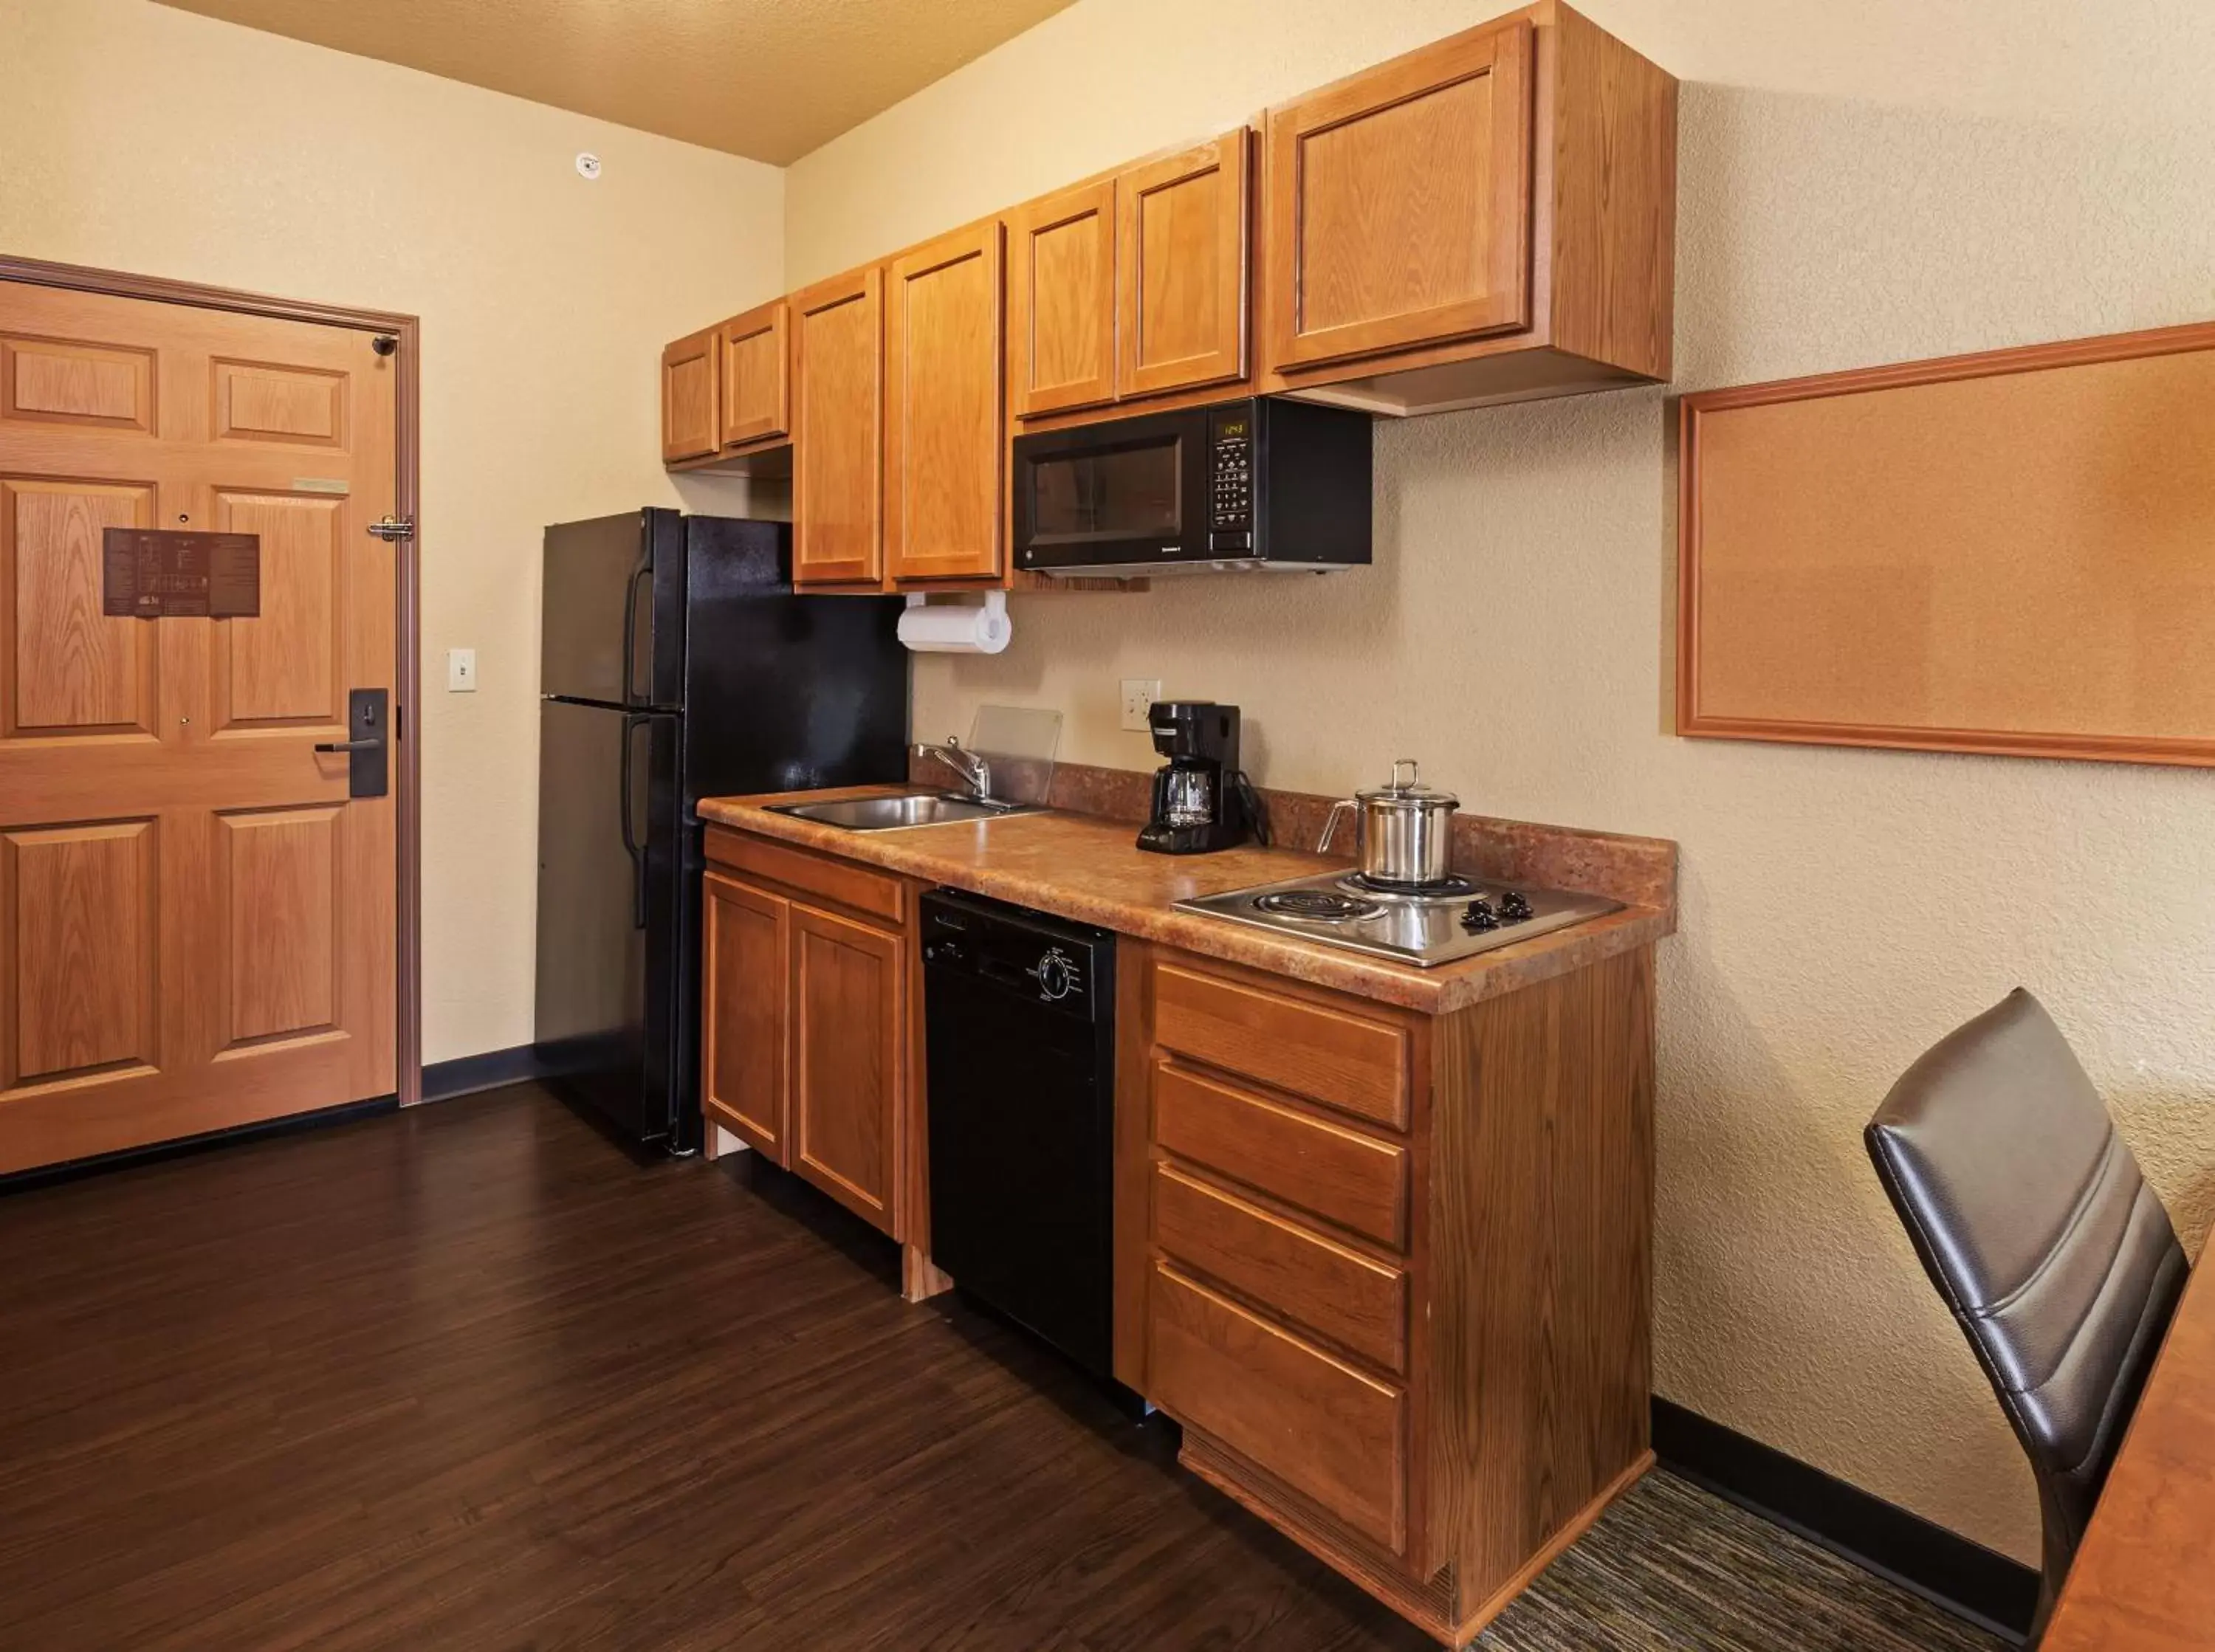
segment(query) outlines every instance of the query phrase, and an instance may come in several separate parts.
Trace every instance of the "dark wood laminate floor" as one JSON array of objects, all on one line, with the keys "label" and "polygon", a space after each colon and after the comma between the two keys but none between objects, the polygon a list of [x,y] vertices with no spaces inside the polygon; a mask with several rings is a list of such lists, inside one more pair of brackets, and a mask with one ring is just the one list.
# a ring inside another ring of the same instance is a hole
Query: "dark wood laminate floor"
[{"label": "dark wood laminate floor", "polygon": [[[1263,1649],[1274,1652],[1411,1652],[1429,1642],[1175,1466],[1165,1428],[1138,1426],[1018,1333],[956,1300],[911,1308],[896,1296],[890,1247],[788,1178],[693,1163],[637,1166],[540,1092],[521,1088],[0,1197],[0,1649]],[[1487,1635],[1496,1649],[1947,1649],[1995,1644],[1917,1601],[1663,1474],[1629,1496]]]}]

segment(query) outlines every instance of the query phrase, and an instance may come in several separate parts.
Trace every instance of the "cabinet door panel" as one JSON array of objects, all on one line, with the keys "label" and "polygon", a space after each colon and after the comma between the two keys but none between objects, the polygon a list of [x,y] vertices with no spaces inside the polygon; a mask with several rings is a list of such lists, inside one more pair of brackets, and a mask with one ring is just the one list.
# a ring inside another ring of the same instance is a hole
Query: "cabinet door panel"
[{"label": "cabinet door panel", "polygon": [[1001,572],[1003,272],[1001,226],[995,221],[956,233],[902,257],[891,266],[887,340],[886,535],[890,571],[894,579],[991,577]]},{"label": "cabinet door panel", "polygon": [[788,305],[781,298],[724,324],[720,333],[722,445],[733,447],[785,435],[789,430]]},{"label": "cabinet door panel", "polygon": [[669,464],[712,456],[718,450],[717,331],[711,328],[666,346],[661,366],[663,457]]},{"label": "cabinet door panel", "polygon": [[1010,405],[1020,418],[1109,402],[1114,399],[1115,365],[1115,185],[1112,179],[1067,190],[1016,208],[1007,218],[1009,268],[1008,367]]},{"label": "cabinet door panel", "polygon": [[1280,370],[1530,326],[1531,30],[1527,20],[1454,37],[1269,113],[1267,284],[1271,364]]},{"label": "cabinet door panel", "polygon": [[791,994],[793,1168],[866,1219],[899,1238],[896,1203],[899,1109],[905,1017],[905,982],[901,936],[795,904],[791,908],[793,961]]},{"label": "cabinet door panel", "polygon": [[1249,144],[1243,128],[1184,154],[1132,168],[1118,179],[1118,393],[1124,398],[1239,378],[1246,372]]},{"label": "cabinet door panel", "polygon": [[704,877],[704,991],[702,1080],[710,1123],[721,1123],[775,1162],[788,1165],[787,992],[789,971],[789,905],[782,898],[710,872]]},{"label": "cabinet door panel", "polygon": [[795,584],[877,583],[883,573],[881,445],[883,388],[880,272],[874,266],[807,289],[790,301],[798,338],[794,432],[795,447],[793,500]]}]

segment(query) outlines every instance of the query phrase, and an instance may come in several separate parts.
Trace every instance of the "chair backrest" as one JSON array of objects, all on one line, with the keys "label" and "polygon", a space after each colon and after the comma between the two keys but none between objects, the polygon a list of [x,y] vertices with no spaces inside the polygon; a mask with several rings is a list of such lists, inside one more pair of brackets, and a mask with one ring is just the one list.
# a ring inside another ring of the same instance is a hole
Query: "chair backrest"
[{"label": "chair backrest", "polygon": [[1866,1129],[1866,1143],[1878,1173],[1932,1280],[1962,1326],[2031,1462],[2040,1492],[2047,1594],[2058,1587],[2084,1529],[2188,1272],[2169,1218],[2059,1028],[2035,999],[2021,988],[1926,1051],[1898,1081]]}]

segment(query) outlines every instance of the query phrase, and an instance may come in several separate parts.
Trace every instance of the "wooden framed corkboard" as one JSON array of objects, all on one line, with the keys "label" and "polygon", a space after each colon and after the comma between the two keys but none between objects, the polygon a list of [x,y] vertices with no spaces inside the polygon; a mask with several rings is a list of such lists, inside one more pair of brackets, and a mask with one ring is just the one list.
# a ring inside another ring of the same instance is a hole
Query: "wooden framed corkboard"
[{"label": "wooden framed corkboard", "polygon": [[2200,324],[1689,395],[1681,402],[1677,729],[1690,736],[2215,766],[2215,324]]}]

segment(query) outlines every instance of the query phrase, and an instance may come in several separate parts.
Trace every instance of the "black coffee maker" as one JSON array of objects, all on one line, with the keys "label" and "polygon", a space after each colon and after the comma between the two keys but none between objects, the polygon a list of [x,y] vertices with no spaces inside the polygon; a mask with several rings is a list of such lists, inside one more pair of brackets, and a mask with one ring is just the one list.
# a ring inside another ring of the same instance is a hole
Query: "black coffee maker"
[{"label": "black coffee maker", "polygon": [[1234,847],[1251,836],[1267,843],[1267,822],[1260,798],[1239,766],[1240,713],[1237,707],[1200,701],[1159,701],[1150,707],[1150,725],[1154,749],[1170,761],[1154,775],[1150,817],[1136,840],[1140,849],[1162,854],[1201,854]]}]

